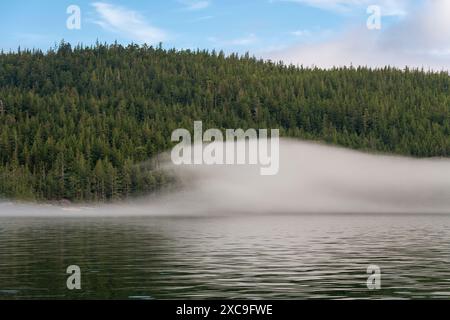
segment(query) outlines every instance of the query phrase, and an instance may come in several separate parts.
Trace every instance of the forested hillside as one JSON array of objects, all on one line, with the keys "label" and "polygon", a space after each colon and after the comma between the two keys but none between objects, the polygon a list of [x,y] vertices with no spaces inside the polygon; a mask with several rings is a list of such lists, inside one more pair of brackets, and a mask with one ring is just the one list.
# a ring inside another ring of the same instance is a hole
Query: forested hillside
[{"label": "forested hillside", "polygon": [[349,68],[330,70],[308,69],[261,61],[251,57],[201,51],[179,51],[143,46],[98,45],[89,48],[62,43],[59,47],[44,53],[40,51],[20,51],[0,54],[0,196],[41,200],[63,199],[103,201],[122,198],[155,190],[166,183],[166,176],[156,168],[151,169],[137,165],[171,147],[171,131],[179,127],[192,128],[194,120],[203,120],[204,127],[233,128],[280,128],[281,135],[320,140],[352,148],[423,157],[450,156],[450,78],[447,72],[429,73],[416,70]]}]

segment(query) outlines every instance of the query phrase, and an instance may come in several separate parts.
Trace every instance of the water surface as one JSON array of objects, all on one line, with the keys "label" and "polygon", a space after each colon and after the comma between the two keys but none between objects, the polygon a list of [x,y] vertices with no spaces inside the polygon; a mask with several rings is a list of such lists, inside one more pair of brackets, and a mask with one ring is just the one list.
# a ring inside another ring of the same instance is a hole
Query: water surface
[{"label": "water surface", "polygon": [[[312,298],[450,298],[450,215],[410,214],[313,214],[291,215],[245,215],[202,217],[25,217],[0,217],[0,299],[38,298],[79,299],[132,299],[251,298],[299,299]],[[82,273],[82,290],[70,292],[66,287],[66,267],[74,264],[80,266]],[[377,264],[382,270],[382,290],[368,291],[366,284],[368,264]]]}]

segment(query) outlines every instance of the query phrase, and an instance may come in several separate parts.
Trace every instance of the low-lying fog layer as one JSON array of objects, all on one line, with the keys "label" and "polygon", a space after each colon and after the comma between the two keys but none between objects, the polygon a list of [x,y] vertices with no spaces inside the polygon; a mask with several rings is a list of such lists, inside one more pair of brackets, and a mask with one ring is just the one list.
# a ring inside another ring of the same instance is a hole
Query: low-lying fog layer
[{"label": "low-lying fog layer", "polygon": [[355,213],[450,213],[450,159],[417,159],[380,155],[374,155],[311,143],[289,140],[280,140],[279,174],[271,176],[261,176],[259,165],[202,165],[178,166],[173,169],[183,185],[181,190],[157,197],[151,197],[121,204],[112,205],[59,207],[48,205],[28,205],[6,202],[0,203],[0,216],[11,215],[58,215],[62,216],[77,215],[217,215],[236,213],[314,213],[318,212]]}]

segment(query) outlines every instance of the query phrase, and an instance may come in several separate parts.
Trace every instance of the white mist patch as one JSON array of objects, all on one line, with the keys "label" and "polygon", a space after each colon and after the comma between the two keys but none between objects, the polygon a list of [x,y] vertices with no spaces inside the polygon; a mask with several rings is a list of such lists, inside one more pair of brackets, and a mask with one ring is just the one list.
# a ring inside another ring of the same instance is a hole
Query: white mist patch
[{"label": "white mist patch", "polygon": [[[259,176],[257,166],[186,166],[178,170],[177,174],[184,183],[186,191],[177,195],[173,203],[179,202],[185,209],[195,208],[203,213],[251,212],[256,213],[346,212],[439,213],[450,213],[450,159],[429,159],[423,160],[400,157],[368,154],[329,146],[291,140],[283,140],[280,144],[280,159],[279,174],[272,176]],[[168,204],[174,198],[168,196]]]},{"label": "white mist patch", "polygon": [[[225,164],[232,165],[237,165],[248,164],[255,165],[259,163],[261,167],[260,171],[261,175],[274,175],[278,173],[279,165],[279,129],[272,129],[269,140],[267,129],[260,129],[259,133],[254,129],[248,129],[245,133],[243,129],[226,129],[226,141],[224,144],[224,138],[221,130],[216,128],[208,129],[204,134],[202,121],[194,121],[194,144],[192,141],[190,132],[186,129],[180,128],[173,131],[171,137],[172,142],[180,142],[172,148],[171,157],[172,163],[176,165],[210,165],[214,164],[221,165]],[[207,142],[205,146],[203,142]]]},{"label": "white mist patch", "polygon": [[168,162],[167,168],[173,171],[181,182],[181,190],[158,197],[153,196],[127,203],[86,208],[78,207],[62,208],[51,206],[29,206],[13,204],[0,204],[0,215],[165,215],[207,215],[252,214],[315,213],[450,213],[450,159],[414,159],[402,157],[369,154],[312,143],[282,139],[280,143],[280,161],[278,175],[262,176],[259,172],[259,166],[245,165],[196,165],[174,166]]}]

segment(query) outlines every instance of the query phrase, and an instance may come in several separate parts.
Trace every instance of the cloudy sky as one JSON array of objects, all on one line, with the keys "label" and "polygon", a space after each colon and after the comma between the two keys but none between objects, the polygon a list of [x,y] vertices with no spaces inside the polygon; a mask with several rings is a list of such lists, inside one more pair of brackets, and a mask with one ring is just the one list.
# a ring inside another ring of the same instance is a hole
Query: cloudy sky
[{"label": "cloudy sky", "polygon": [[[77,0],[17,0],[13,2],[0,1],[0,47],[4,50],[15,50],[19,47],[48,49],[63,39],[72,43],[92,44],[97,40],[110,43],[116,40],[124,45],[131,42],[157,44],[161,41],[166,48],[204,48],[243,53],[247,51],[259,57],[309,66],[327,67],[345,65],[365,65],[374,67],[388,65],[418,67],[450,70],[450,0],[444,0],[163,0],[123,0],[101,1]],[[80,29],[67,29],[67,20],[74,11],[68,9],[73,4],[80,9]],[[374,22],[374,11],[367,8],[376,4],[381,12],[379,29],[368,29],[367,22]]]}]

